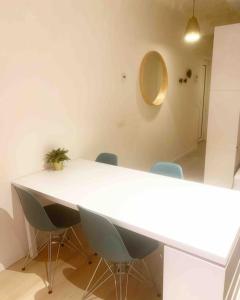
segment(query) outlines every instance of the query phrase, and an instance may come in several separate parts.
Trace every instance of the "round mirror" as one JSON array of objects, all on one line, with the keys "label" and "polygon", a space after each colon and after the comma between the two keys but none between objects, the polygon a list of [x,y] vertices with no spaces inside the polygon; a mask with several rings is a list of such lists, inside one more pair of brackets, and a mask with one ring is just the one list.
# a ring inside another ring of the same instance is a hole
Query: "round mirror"
[{"label": "round mirror", "polygon": [[159,53],[155,51],[151,51],[145,55],[141,64],[140,73],[140,87],[142,95],[146,103],[157,106],[162,104],[166,95],[168,87],[168,77],[166,65],[162,57]]}]

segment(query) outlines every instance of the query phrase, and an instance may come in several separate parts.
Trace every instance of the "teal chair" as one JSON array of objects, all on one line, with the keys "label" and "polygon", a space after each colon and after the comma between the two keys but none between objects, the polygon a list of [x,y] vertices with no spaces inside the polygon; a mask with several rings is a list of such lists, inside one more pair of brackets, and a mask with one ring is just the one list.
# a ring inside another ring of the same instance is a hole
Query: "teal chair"
[{"label": "teal chair", "polygon": [[[31,226],[36,229],[36,233],[34,239],[34,244],[40,231],[48,233],[48,239],[38,250],[38,254],[48,247],[48,252],[47,273],[49,285],[48,286],[48,292],[52,293],[53,278],[52,257],[52,244],[57,242],[54,239],[55,235],[59,237],[58,242],[58,246],[57,253],[56,262],[58,262],[60,247],[61,246],[65,245],[80,251],[80,252],[84,257],[88,257],[79,238],[73,226],[78,225],[81,220],[78,211],[58,204],[51,204],[43,207],[33,194],[28,191],[15,186],[15,189],[18,195],[25,217]],[[77,246],[67,238],[68,230],[71,230],[77,242],[78,246]],[[30,254],[32,249],[30,249],[28,254],[25,260],[22,270],[24,271],[29,263],[31,262]]]},{"label": "teal chair", "polygon": [[[87,286],[82,299],[85,299],[95,292],[95,290],[104,284],[108,280],[112,278],[114,279],[116,291],[116,298],[119,300],[127,300],[127,292],[129,275],[140,281],[147,280],[151,280],[153,284],[151,273],[147,265],[143,259],[158,248],[159,243],[156,241],[133,232],[114,225],[106,218],[82,208],[83,207],[78,207],[81,217],[81,222],[82,228],[93,250],[99,254],[101,258]],[[148,273],[149,279],[135,267],[134,263],[138,260],[141,260]],[[92,284],[93,281],[101,264],[105,265],[106,269],[98,279]],[[122,284],[124,275],[126,278],[126,285],[124,291]]]},{"label": "teal chair", "polygon": [[113,165],[116,166],[118,165],[118,158],[116,154],[110,153],[101,153],[97,156],[96,161],[97,162]]},{"label": "teal chair", "polygon": [[183,173],[182,167],[179,165],[175,163],[167,162],[157,162],[150,170],[151,173],[157,174],[170,177],[182,179],[184,178]]}]

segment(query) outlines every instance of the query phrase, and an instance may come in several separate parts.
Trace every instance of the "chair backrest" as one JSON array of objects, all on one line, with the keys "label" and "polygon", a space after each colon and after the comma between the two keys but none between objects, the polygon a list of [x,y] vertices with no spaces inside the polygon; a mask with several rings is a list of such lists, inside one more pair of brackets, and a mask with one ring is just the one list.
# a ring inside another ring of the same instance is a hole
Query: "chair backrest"
[{"label": "chair backrest", "polygon": [[158,162],[151,168],[150,172],[156,174],[158,174],[175,178],[184,179],[182,167],[179,165],[174,163],[168,162]]},{"label": "chair backrest", "polygon": [[97,214],[91,212],[78,206],[81,218],[81,226],[88,239],[89,243],[93,250],[97,252],[101,257],[111,262],[116,263],[128,262],[132,260],[132,259],[119,233],[113,224],[106,218]]},{"label": "chair backrest", "polygon": [[57,229],[51,221],[48,216],[46,212],[37,199],[29,192],[25,190],[15,186],[16,191],[19,197],[21,205],[23,209],[24,214],[28,222],[35,228],[42,231],[53,231]]},{"label": "chair backrest", "polygon": [[118,158],[116,154],[110,153],[101,153],[97,156],[96,161],[97,162],[99,162],[112,165],[117,166],[118,164]]}]

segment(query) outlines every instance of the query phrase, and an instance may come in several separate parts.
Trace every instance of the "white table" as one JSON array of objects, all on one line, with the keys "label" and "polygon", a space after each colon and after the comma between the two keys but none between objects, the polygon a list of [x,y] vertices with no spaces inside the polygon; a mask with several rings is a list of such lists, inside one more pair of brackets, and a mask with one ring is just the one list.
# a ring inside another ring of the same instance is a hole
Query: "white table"
[{"label": "white table", "polygon": [[160,241],[164,244],[164,273],[163,300],[229,300],[237,299],[236,294],[240,270],[240,192],[214,187],[133,170],[79,159],[69,163],[63,171],[53,171],[45,170],[16,180],[12,183],[42,194],[58,203],[74,208],[79,205],[95,212],[106,216],[111,219],[113,223]]}]

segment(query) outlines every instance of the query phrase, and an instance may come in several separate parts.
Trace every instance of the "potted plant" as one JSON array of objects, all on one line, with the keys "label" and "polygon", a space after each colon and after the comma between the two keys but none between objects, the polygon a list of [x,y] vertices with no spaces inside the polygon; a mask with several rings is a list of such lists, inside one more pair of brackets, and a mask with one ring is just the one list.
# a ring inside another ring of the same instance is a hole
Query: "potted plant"
[{"label": "potted plant", "polygon": [[46,162],[50,165],[53,170],[62,170],[64,166],[64,164],[63,166],[64,161],[70,160],[68,156],[67,157],[68,150],[66,150],[63,148],[59,148],[51,151],[46,154]]}]

